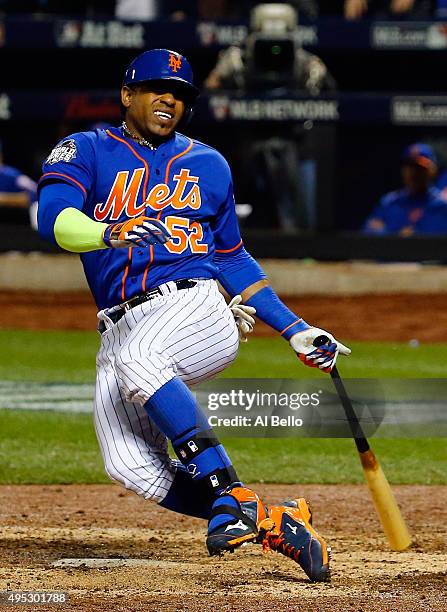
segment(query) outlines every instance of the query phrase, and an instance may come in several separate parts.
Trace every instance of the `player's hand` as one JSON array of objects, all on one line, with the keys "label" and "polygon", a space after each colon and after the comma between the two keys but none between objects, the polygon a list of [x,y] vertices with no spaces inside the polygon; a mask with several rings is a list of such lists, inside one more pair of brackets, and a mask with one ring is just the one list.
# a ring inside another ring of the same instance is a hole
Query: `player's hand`
[{"label": "player's hand", "polygon": [[326,372],[331,372],[336,362],[339,353],[343,355],[350,355],[351,350],[340,342],[336,340],[331,334],[322,329],[314,327],[308,329],[293,335],[290,339],[290,343],[292,347],[296,352],[299,359],[306,365],[312,367],[316,367]]},{"label": "player's hand", "polygon": [[256,309],[253,307],[247,306],[241,303],[242,299],[241,295],[235,295],[228,305],[233,315],[238,328],[239,336],[241,342],[247,342],[247,335],[252,332],[255,324],[255,320],[252,315],[256,314]]},{"label": "player's hand", "polygon": [[103,240],[106,245],[111,248],[132,247],[144,247],[166,243],[171,237],[171,236],[165,224],[159,220],[145,216],[140,216],[125,221],[108,225],[105,230],[103,236]]}]

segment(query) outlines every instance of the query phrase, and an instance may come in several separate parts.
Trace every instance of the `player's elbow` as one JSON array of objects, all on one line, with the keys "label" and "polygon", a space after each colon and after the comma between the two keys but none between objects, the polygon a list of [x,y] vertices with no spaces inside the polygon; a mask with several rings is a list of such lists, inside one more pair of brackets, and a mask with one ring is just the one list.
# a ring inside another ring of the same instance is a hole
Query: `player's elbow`
[{"label": "player's elbow", "polygon": [[54,226],[55,220],[54,216],[48,206],[42,205],[42,202],[39,202],[37,213],[37,229],[40,236],[45,240],[56,244],[56,241],[54,233]]}]

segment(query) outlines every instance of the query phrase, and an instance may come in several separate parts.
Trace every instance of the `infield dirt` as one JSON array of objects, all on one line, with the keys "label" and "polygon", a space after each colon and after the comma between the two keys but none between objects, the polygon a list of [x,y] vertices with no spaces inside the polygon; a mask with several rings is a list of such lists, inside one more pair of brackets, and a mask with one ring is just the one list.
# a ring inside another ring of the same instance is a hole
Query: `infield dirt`
[{"label": "infield dirt", "polygon": [[[442,294],[423,294],[339,296],[330,298],[330,308],[327,300],[319,296],[305,296],[298,298],[285,298],[287,305],[306,320],[322,324],[337,337],[348,338],[352,341],[408,341],[415,338],[422,342],[447,342],[447,293]],[[0,328],[94,330],[96,325],[96,308],[89,293],[84,292],[58,293],[29,293],[9,291],[2,291],[0,295]],[[260,322],[256,325],[256,336],[277,334],[266,325]],[[437,325],[427,325],[427,310],[429,306],[430,321],[435,321]]]},{"label": "infield dirt", "polygon": [[[310,584],[298,565],[276,553],[264,554],[259,545],[248,545],[222,558],[208,558],[204,543],[205,522],[171,513],[115,485],[0,486],[0,590],[67,591],[71,598],[67,606],[35,606],[35,610],[126,611],[216,612],[248,610],[271,611],[338,612],[445,611],[447,607],[447,511],[446,506],[447,486],[395,486],[397,497],[414,538],[413,548],[401,553],[391,552],[388,548],[365,487],[352,485],[265,485],[255,485],[268,503],[302,495],[311,500],[314,511],[314,525],[327,539],[333,550],[332,584]],[[54,568],[53,563],[66,558],[136,559],[133,566],[101,568]],[[4,611],[18,607],[0,606]]]},{"label": "infield dirt", "polygon": [[[312,502],[316,527],[333,548],[333,571],[331,584],[311,584],[297,565],[276,553],[263,554],[260,546],[250,545],[222,558],[208,558],[204,542],[205,522],[170,513],[114,485],[0,486],[0,590],[68,591],[70,598],[69,606],[26,606],[21,609],[46,610],[177,612],[277,611],[386,612],[447,611],[447,486],[399,486],[394,489],[414,539],[412,548],[400,554],[389,551],[365,486],[351,485],[256,485],[256,490],[272,503],[302,495]],[[345,334],[348,320],[350,340],[426,341],[447,341],[447,295],[337,297],[328,309],[326,301],[307,297],[287,303],[307,320],[320,321],[337,336]],[[26,295],[0,292],[0,327],[39,329],[93,329],[95,325],[95,307],[86,293]],[[136,560],[133,566],[95,568],[81,567],[56,568],[52,564],[66,558]],[[428,302],[431,317],[438,325],[431,327],[425,323]],[[258,325],[257,334],[268,333],[266,326]],[[16,610],[21,608],[0,605],[0,610]]]}]

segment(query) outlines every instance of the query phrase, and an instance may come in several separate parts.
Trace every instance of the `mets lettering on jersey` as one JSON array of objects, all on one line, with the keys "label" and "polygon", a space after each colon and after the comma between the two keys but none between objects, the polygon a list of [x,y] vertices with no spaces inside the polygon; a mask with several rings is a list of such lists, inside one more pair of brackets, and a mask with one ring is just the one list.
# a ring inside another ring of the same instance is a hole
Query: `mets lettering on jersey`
[{"label": "mets lettering on jersey", "polygon": [[87,279],[100,309],[120,303],[166,281],[182,278],[215,278],[217,270],[213,262],[213,252],[230,252],[241,248],[242,244],[235,212],[231,174],[226,160],[214,149],[178,133],[153,151],[126,137],[118,127],[75,134],[58,144],[44,164],[42,182],[55,179],[69,182],[82,192],[84,199],[82,211],[96,221],[107,223],[124,220],[144,214],[164,221],[173,237],[168,243],[147,249],[111,249],[89,252],[81,255]]},{"label": "mets lettering on jersey", "polygon": [[105,204],[99,203],[94,210],[94,216],[97,221],[106,221],[119,220],[124,213],[127,217],[134,217],[145,213],[146,206],[156,211],[162,210],[168,206],[178,209],[190,208],[197,209],[201,207],[201,196],[199,182],[199,177],[190,175],[189,169],[181,169],[179,174],[173,176],[175,186],[172,192],[167,184],[161,183],[154,186],[149,193],[146,199],[141,202],[141,188],[146,168],[139,168],[134,170],[129,182],[129,171],[119,171],[116,177]]}]

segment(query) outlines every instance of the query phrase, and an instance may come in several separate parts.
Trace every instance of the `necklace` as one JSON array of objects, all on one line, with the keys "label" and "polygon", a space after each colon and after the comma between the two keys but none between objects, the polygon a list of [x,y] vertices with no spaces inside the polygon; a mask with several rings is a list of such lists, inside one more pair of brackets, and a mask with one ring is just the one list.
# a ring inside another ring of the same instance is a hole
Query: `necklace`
[{"label": "necklace", "polygon": [[122,129],[125,135],[136,141],[139,144],[148,148],[153,151],[158,147],[155,146],[149,141],[132,133],[129,129],[125,121],[123,121],[122,125]]}]

